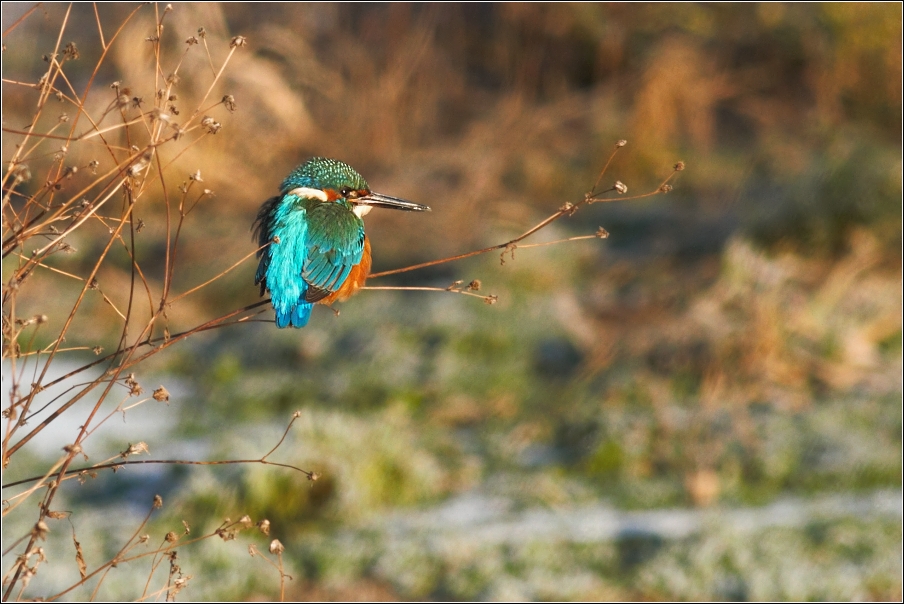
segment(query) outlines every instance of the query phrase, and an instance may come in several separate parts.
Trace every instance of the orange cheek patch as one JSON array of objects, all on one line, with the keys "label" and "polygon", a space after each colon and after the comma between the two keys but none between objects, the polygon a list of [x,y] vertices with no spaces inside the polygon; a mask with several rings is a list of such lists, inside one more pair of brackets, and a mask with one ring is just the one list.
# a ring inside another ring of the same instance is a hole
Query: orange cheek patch
[{"label": "orange cheek patch", "polygon": [[327,200],[330,201],[335,201],[339,199],[340,197],[339,193],[336,191],[331,189],[327,189],[324,191],[327,196]]}]

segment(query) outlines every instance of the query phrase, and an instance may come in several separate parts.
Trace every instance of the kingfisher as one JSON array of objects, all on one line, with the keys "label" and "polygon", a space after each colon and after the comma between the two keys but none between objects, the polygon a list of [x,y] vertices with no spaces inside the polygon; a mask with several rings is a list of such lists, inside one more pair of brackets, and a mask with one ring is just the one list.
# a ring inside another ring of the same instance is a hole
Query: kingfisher
[{"label": "kingfisher", "polygon": [[278,328],[303,327],[308,323],[314,304],[330,304],[347,299],[362,287],[371,269],[371,245],[365,233],[363,218],[374,206],[410,211],[430,211],[428,206],[373,192],[363,177],[346,163],[334,159],[315,157],[295,168],[281,184],[280,193],[264,202],[253,225],[260,248],[257,255],[260,259],[254,282],[260,285],[260,296],[269,290]]}]

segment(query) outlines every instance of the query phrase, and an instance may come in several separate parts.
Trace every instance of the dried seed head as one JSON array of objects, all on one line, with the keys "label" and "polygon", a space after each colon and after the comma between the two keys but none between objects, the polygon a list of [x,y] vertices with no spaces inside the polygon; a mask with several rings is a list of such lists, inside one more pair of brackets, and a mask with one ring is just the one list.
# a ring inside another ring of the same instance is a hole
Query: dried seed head
[{"label": "dried seed head", "polygon": [[201,120],[201,124],[210,134],[216,134],[222,127],[220,123],[216,121],[211,116],[206,116]]},{"label": "dried seed head", "polygon": [[254,525],[254,524],[251,518],[247,515],[243,515],[239,520],[238,522],[245,528],[249,528]]},{"label": "dried seed head", "polygon": [[468,285],[468,290],[473,291],[479,291],[481,287],[481,281],[476,279],[471,281]]},{"label": "dried seed head", "polygon": [[135,178],[139,177],[144,169],[148,166],[148,162],[139,159],[136,163],[129,167],[128,172],[127,170],[129,176]]},{"label": "dried seed head", "polygon": [[143,391],[143,389],[137,381],[135,377],[134,373],[130,373],[127,377],[124,382],[126,386],[130,387],[130,395],[135,396],[140,395]]},{"label": "dried seed head", "polygon": [[284,552],[285,548],[281,542],[277,539],[274,539],[269,546],[269,550],[271,554],[280,554]]},{"label": "dried seed head", "polygon": [[162,385],[155,389],[152,395],[155,400],[159,402],[169,402],[170,398],[170,394],[163,385]]},{"label": "dried seed head", "polygon": [[141,536],[140,536],[138,540],[138,543],[142,544],[146,543],[150,540],[150,536],[149,534],[145,534]]},{"label": "dried seed head", "polygon": [[203,26],[198,28],[197,33],[199,38],[206,38],[206,31],[204,27]]},{"label": "dried seed head", "polygon": [[134,445],[130,443],[127,449],[120,453],[120,456],[125,459],[134,454],[149,453],[149,449],[147,443],[143,442],[138,443]]},{"label": "dried seed head", "polygon": [[270,521],[266,519],[262,519],[262,520],[258,522],[256,526],[261,533],[265,535],[269,535],[270,531]]},{"label": "dried seed head", "polygon": [[153,509],[159,509],[163,507],[163,502],[162,498],[159,494],[154,496],[153,503]]},{"label": "dried seed head", "polygon": [[673,187],[669,184],[664,184],[660,187],[659,191],[665,193],[667,193],[673,190]]},{"label": "dried seed head", "polygon": [[104,350],[102,346],[96,346],[92,348],[93,353],[96,355],[100,355],[103,351]]},{"label": "dried seed head", "polygon": [[13,175],[14,179],[17,183],[26,182],[30,180],[32,176],[30,170],[26,164],[22,163],[23,164],[15,164],[10,166],[10,171]]},{"label": "dried seed head", "polygon": [[228,94],[223,97],[221,102],[222,102],[228,111],[233,112],[236,110],[236,105],[235,100],[233,95]]},{"label": "dried seed head", "polygon": [[[32,535],[36,538],[42,540],[46,540],[46,536],[49,532],[49,526],[42,520],[37,522],[34,526],[32,531]],[[271,546],[272,549],[272,543]]]},{"label": "dried seed head", "polygon": [[23,589],[27,588],[32,578],[36,573],[35,569],[23,564],[20,568],[24,569],[21,575],[22,590]]},{"label": "dried seed head", "polygon": [[484,298],[485,303],[489,305],[491,305],[495,304],[498,300],[498,296],[496,295],[489,295]]},{"label": "dried seed head", "polygon": [[596,236],[602,239],[608,238],[610,234],[607,230],[602,227],[599,227],[596,233],[595,232]]},{"label": "dried seed head", "polygon": [[61,123],[66,123],[69,121],[69,117],[67,113],[61,113],[59,117],[58,116],[58,121]]},{"label": "dried seed head", "polygon": [[185,40],[185,42],[188,46],[192,46],[198,44],[199,44],[199,42],[198,38],[194,36],[191,36]]},{"label": "dried seed head", "polygon": [[626,185],[620,181],[616,181],[613,186],[617,193],[622,194],[626,193],[628,189]]},{"label": "dried seed head", "polygon": [[627,143],[627,140],[623,139],[620,140],[614,145],[618,148],[624,147]]},{"label": "dried seed head", "polygon": [[189,179],[193,181],[199,182],[203,182],[199,168],[195,173],[189,176]]},{"label": "dried seed head", "polygon": [[236,36],[232,38],[229,46],[233,48],[238,47],[243,47],[247,45],[247,39],[243,36]]},{"label": "dried seed head", "polygon": [[47,323],[48,319],[47,315],[41,314],[34,316],[34,319],[38,324],[42,324]]},{"label": "dried seed head", "polygon": [[685,169],[685,162],[681,161],[678,161],[674,166],[674,170],[677,171],[681,171]]},{"label": "dried seed head", "polygon": [[169,531],[165,536],[165,541],[171,543],[172,543],[178,540],[179,536],[173,531]]},{"label": "dried seed head", "polygon": [[191,530],[189,524],[184,520],[182,520],[182,522],[184,529],[186,535],[190,534]]},{"label": "dried seed head", "polygon": [[68,59],[73,60],[79,59],[79,52],[77,47],[74,42],[69,42],[65,47],[63,52],[63,56]]},{"label": "dried seed head", "polygon": [[77,444],[70,444],[72,445],[67,445],[63,447],[64,451],[70,454],[75,455],[82,452],[81,446]]}]

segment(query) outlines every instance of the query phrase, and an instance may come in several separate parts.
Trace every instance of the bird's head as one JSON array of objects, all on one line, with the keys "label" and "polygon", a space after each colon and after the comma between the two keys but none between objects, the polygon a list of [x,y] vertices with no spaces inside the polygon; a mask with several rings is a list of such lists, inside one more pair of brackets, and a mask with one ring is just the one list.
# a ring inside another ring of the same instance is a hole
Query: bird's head
[{"label": "bird's head", "polygon": [[329,158],[315,157],[296,168],[283,182],[281,186],[282,194],[292,193],[298,196],[347,205],[358,217],[364,217],[374,206],[409,211],[430,211],[428,206],[373,192],[362,176],[346,163]]}]

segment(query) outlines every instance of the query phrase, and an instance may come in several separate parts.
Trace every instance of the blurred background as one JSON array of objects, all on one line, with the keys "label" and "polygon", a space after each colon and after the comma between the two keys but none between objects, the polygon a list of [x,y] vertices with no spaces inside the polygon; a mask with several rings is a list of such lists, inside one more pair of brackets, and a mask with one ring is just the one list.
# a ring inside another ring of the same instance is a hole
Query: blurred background
[{"label": "blurred background", "polygon": [[[254,250],[249,229],[258,209],[292,168],[315,154],[345,160],[363,174],[374,190],[433,206],[428,215],[374,211],[367,220],[377,272],[508,241],[591,188],[617,140],[628,139],[605,176],[604,186],[621,179],[633,194],[655,190],[679,159],[687,163],[668,195],[590,206],[538,233],[537,242],[609,230],[611,237],[516,251],[501,264],[497,253],[371,281],[371,285],[445,285],[479,279],[498,304],[443,293],[367,291],[341,305],[341,316],[317,307],[307,329],[282,331],[263,321],[205,333],[156,356],[135,372],[147,391],[162,383],[172,394],[169,407],[142,408],[91,440],[92,460],[105,459],[141,439],[157,459],[257,458],[275,445],[294,410],[302,414],[274,459],[321,473],[316,483],[288,470],[263,466],[130,468],[60,491],[91,565],[107,560],[134,530],[156,492],[167,502],[150,528],[155,540],[187,521],[195,532],[214,529],[224,517],[267,518],[285,547],[290,599],[639,600],[902,599],[901,8],[892,4],[678,4],[331,5],[174,4],[163,35],[164,65],[178,63],[188,38],[204,28],[206,43],[184,57],[174,103],[188,114],[201,102],[235,35],[247,37],[204,107],[231,93],[236,111],[216,110],[223,129],[178,154],[172,187],[198,169],[215,196],[200,204],[181,234],[175,292],[188,290]],[[31,119],[38,93],[7,81],[38,82],[55,44],[66,5],[40,7],[4,39],[4,126],[20,128]],[[179,551],[192,599],[274,598],[274,571],[253,560],[241,543],[207,542]],[[96,117],[110,104],[114,80],[146,99],[154,98],[153,6],[129,20],[110,50],[86,105]],[[168,327],[173,334],[258,300],[253,260],[170,309]],[[101,52],[94,12],[76,4],[62,40],[77,42],[81,57],[66,66],[73,87],[82,91]],[[122,323],[98,295],[66,341],[115,350]],[[21,314],[42,312],[60,326],[79,290],[65,283],[34,281],[20,296]],[[145,223],[136,252],[151,283],[161,283],[164,206],[148,202],[135,213]],[[104,243],[87,228],[72,237],[77,252],[52,259],[62,271],[87,273]],[[97,276],[104,295],[125,302],[130,280],[128,255],[119,249]],[[47,466],[81,421],[77,408],[56,439],[26,451],[36,465],[5,472],[9,480]],[[122,566],[106,580],[110,598],[128,595],[147,569]],[[73,560],[70,526],[59,519],[49,535],[58,560]],[[105,4],[97,9],[108,37],[135,7]],[[66,586],[79,576],[74,562],[43,581]],[[4,31],[32,5],[4,3]],[[86,162],[98,151],[85,144],[70,153]],[[4,132],[4,160],[17,141]],[[95,357],[69,357],[67,369]],[[269,537],[247,537],[264,550]]]}]

